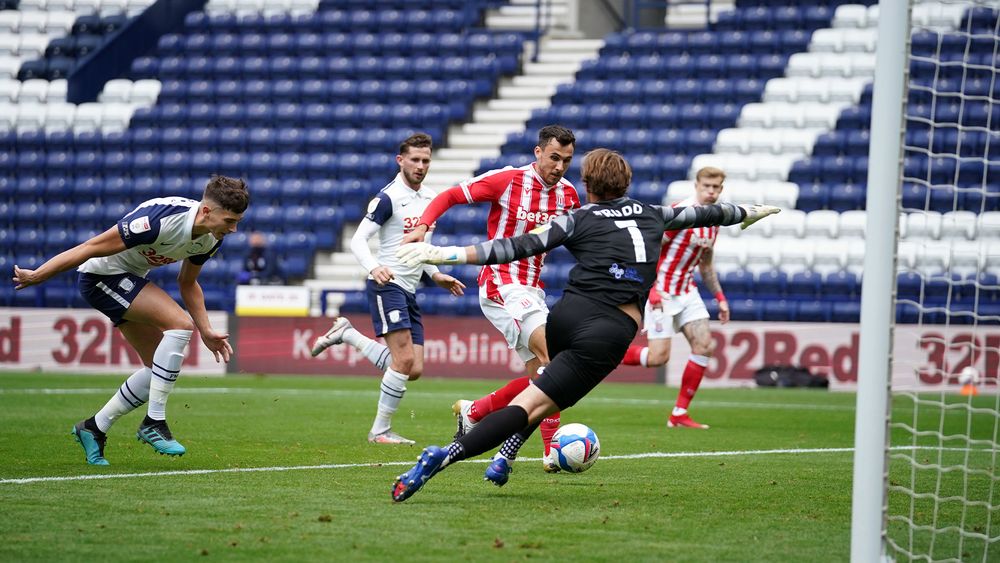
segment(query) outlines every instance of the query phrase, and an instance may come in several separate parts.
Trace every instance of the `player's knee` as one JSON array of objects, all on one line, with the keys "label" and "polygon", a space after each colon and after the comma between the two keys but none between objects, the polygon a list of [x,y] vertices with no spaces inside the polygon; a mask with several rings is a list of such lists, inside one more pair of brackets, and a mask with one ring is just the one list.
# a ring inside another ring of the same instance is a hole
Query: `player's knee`
[{"label": "player's knee", "polygon": [[164,330],[179,330],[194,331],[196,327],[191,319],[187,317],[181,317],[172,320],[164,326]]},{"label": "player's knee", "polygon": [[399,354],[398,356],[394,352],[392,364],[393,369],[400,373],[408,375],[410,380],[414,379],[413,374],[415,366],[415,357],[411,354]]},{"label": "player's knee", "polygon": [[716,349],[716,345],[714,340],[710,339],[706,342],[697,342],[692,345],[692,354],[701,355],[708,357],[712,357]]}]

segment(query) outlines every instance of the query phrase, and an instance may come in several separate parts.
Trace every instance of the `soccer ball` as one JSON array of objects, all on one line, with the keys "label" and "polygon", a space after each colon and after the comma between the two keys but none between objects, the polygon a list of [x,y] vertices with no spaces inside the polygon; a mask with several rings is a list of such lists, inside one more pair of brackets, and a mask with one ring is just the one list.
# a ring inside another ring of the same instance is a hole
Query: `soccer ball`
[{"label": "soccer ball", "polygon": [[967,366],[959,373],[959,384],[966,385],[972,384],[973,385],[978,384],[979,380],[979,374],[977,369],[971,366]]},{"label": "soccer ball", "polygon": [[600,451],[600,444],[595,432],[586,425],[578,423],[570,423],[560,427],[550,441],[551,453],[562,470],[573,473],[580,473],[592,467],[599,457]]}]

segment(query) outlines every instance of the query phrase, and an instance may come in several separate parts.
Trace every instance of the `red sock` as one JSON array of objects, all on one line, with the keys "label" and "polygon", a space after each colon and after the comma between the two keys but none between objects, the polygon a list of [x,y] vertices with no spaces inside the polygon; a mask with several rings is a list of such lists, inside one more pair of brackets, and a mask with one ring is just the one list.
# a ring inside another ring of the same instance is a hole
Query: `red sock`
[{"label": "red sock", "polygon": [[469,417],[473,422],[477,422],[487,415],[501,408],[505,407],[519,394],[529,385],[530,380],[527,376],[523,376],[510,381],[499,389],[481,398],[474,401],[469,413]]},{"label": "red sock", "polygon": [[646,348],[632,344],[628,349],[622,362],[623,365],[642,365],[641,360],[642,351]]},{"label": "red sock", "polygon": [[561,413],[557,412],[549,417],[543,419],[539,427],[544,446],[544,454],[548,456],[550,449],[550,443],[553,436],[559,428],[560,424]]},{"label": "red sock", "polygon": [[692,355],[687,363],[682,376],[681,387],[675,407],[687,409],[697,390],[703,377],[708,362],[708,358],[704,356],[698,356]]}]

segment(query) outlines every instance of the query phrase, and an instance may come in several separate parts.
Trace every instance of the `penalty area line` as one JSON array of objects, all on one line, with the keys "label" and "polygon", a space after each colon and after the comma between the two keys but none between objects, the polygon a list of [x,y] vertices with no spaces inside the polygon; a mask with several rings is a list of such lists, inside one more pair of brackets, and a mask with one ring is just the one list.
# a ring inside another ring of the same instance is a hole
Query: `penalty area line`
[{"label": "penalty area line", "polygon": [[[385,462],[330,464],[236,468],[179,470],[136,473],[98,474],[67,476],[13,478],[0,479],[0,485],[18,485],[40,483],[155,477],[189,476],[236,473],[257,473],[362,468],[374,468],[390,466],[410,466],[413,462]],[[630,454],[601,456],[601,460],[620,460],[662,458],[698,458],[776,455],[826,454],[852,453],[854,448],[797,448],[793,449],[715,451],[703,452],[653,452]],[[937,449],[906,446],[890,448],[894,450]],[[488,463],[487,459],[467,460],[459,463]],[[541,458],[521,457],[520,461],[540,461]],[[961,448],[953,448],[948,450],[965,451]]]}]

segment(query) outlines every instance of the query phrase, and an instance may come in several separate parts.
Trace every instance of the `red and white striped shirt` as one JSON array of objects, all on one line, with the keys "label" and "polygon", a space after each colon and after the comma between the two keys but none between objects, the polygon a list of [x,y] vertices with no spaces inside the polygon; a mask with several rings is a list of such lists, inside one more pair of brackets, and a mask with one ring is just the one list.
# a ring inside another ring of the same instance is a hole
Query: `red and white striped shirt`
[{"label": "red and white striped shirt", "polygon": [[[654,287],[665,295],[678,296],[685,294],[695,289],[694,272],[699,263],[705,249],[713,247],[719,231],[719,226],[712,226],[673,231],[667,231],[664,235],[657,271],[657,279]],[[693,196],[672,205],[674,207],[685,207],[699,205]]]},{"label": "red and white striped shirt", "polygon": [[[579,196],[574,186],[564,178],[553,186],[546,186],[536,172],[533,163],[518,168],[508,167],[490,171],[466,181],[439,194],[425,211],[418,224],[431,225],[447,209],[457,203],[490,202],[491,206],[487,226],[487,235],[490,240],[521,235],[543,224],[580,206]],[[479,286],[485,286],[488,298],[500,301],[498,286],[514,284],[543,288],[540,276],[545,254],[541,254],[507,264],[489,265],[483,267],[478,280]]]}]

